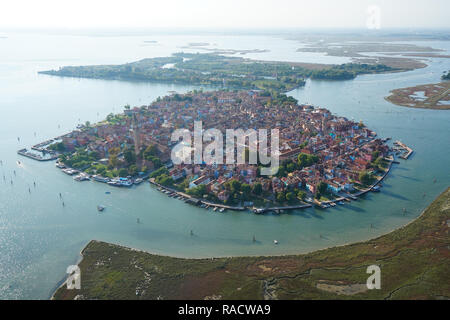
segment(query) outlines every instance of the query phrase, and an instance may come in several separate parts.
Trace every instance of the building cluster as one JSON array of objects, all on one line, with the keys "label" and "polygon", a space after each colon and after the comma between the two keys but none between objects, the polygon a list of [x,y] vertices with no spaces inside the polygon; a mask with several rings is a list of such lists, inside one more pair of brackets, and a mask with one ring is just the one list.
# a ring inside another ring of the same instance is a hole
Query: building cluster
[{"label": "building cluster", "polygon": [[[308,105],[278,104],[274,98],[256,91],[214,91],[212,92],[193,92],[183,95],[174,94],[161,98],[146,106],[125,109],[124,113],[116,116],[110,115],[106,121],[71,132],[63,137],[64,146],[70,151],[82,146],[98,154],[99,159],[107,159],[112,148],[132,147],[136,150],[143,150],[150,145],[156,146],[161,160],[169,169],[169,174],[175,184],[186,179],[189,188],[205,185],[207,192],[215,195],[220,201],[227,201],[231,194],[225,186],[227,182],[234,180],[251,185],[260,183],[264,192],[274,194],[291,189],[303,189],[307,192],[316,193],[319,184],[324,181],[331,192],[336,193],[351,191],[361,172],[370,168],[375,154],[383,156],[390,150],[377,135],[362,124],[332,114],[326,109],[313,107]],[[194,121],[202,121],[203,129],[216,128],[225,134],[226,129],[279,129],[280,142],[279,157],[281,163],[289,169],[283,175],[259,176],[258,165],[244,164],[184,164],[174,165],[170,163],[171,151],[175,144],[170,138],[174,129],[187,128],[192,134],[194,130]],[[289,163],[297,163],[297,158],[301,153],[316,156],[318,160],[306,167],[293,166],[289,167]],[[140,157],[140,165],[153,169],[153,162]]]}]

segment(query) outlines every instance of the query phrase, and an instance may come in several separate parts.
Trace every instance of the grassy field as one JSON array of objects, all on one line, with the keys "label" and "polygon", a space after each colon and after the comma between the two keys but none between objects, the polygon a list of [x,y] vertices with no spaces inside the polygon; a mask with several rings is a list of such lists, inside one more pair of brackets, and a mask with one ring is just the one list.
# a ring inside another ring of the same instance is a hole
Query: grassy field
[{"label": "grassy field", "polygon": [[[308,254],[287,256],[261,257],[244,257],[201,259],[182,259],[155,255],[115,245],[92,240],[83,250],[83,259],[79,264],[81,271],[81,290],[67,290],[64,284],[54,295],[55,299],[272,299],[450,299],[450,240],[449,236],[450,214],[450,188],[447,188],[424,212],[421,216],[406,226],[372,240],[313,252]],[[365,284],[369,274],[366,273],[367,266],[377,264],[381,269],[381,289],[368,290]]]},{"label": "grassy field", "polygon": [[[403,88],[392,90],[390,95],[384,99],[397,105],[408,107],[416,108],[435,109],[446,110],[450,109],[450,82],[446,81],[441,83],[433,84],[420,85],[413,87]],[[422,96],[414,96],[418,93],[422,93]]]}]

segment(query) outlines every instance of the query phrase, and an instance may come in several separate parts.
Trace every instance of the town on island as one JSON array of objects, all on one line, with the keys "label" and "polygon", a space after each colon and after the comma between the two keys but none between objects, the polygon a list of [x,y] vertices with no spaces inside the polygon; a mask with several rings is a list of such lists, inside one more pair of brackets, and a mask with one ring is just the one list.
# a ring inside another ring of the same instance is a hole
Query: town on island
[{"label": "town on island", "polygon": [[[41,161],[56,160],[56,166],[78,181],[94,180],[118,187],[130,187],[148,180],[150,184],[170,197],[179,199],[191,204],[221,212],[225,210],[250,210],[256,213],[273,212],[277,213],[314,206],[325,208],[344,204],[370,191],[377,192],[395,160],[395,154],[406,160],[413,150],[397,140],[392,148],[386,143],[390,138],[382,139],[362,123],[334,115],[327,109],[298,103],[296,99],[277,92],[261,90],[225,90],[209,91],[196,90],[183,94],[173,93],[164,97],[159,97],[149,105],[138,107],[125,106],[121,114],[109,114],[104,121],[94,124],[87,122],[71,132],[33,146],[31,150],[21,149],[18,154]],[[208,164],[202,163],[174,163],[171,159],[171,151],[180,142],[170,139],[175,129],[193,129],[195,121],[202,121],[204,129],[215,128],[223,132],[227,129],[279,129],[279,164],[273,175],[261,175],[261,169],[267,164],[249,164],[248,146],[245,149],[245,163]],[[104,206],[97,209],[103,212]]]}]

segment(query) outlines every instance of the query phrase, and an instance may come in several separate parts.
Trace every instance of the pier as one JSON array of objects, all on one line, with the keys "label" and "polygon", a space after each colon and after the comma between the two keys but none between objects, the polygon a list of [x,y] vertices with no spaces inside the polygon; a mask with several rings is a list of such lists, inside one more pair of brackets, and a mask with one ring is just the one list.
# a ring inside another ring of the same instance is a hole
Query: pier
[{"label": "pier", "polygon": [[312,207],[312,205],[310,204],[301,204],[299,205],[287,206],[279,207],[259,208],[253,208],[253,212],[259,214],[272,211],[276,213],[280,213],[281,211],[288,210],[292,210],[303,209]]},{"label": "pier", "polygon": [[164,186],[155,182],[153,178],[149,179],[150,184],[151,184],[161,189],[176,195],[180,197],[186,201],[187,203],[192,204],[198,206],[204,205],[210,207],[214,207],[226,209],[236,211],[243,211],[247,209],[246,207],[240,207],[232,206],[221,204],[213,203],[195,198],[185,193],[174,189],[169,187]]},{"label": "pier", "polygon": [[412,153],[413,153],[413,149],[412,149],[400,141],[396,141],[395,140],[394,145],[396,145],[398,149],[403,150],[404,152],[403,154],[399,156],[402,159],[407,160]]},{"label": "pier", "polygon": [[50,161],[55,160],[59,157],[58,156],[57,154],[49,154],[52,156],[48,157],[44,157],[38,154],[32,153],[25,148],[20,150],[19,150],[16,152],[20,155],[30,158],[34,160],[41,161]]}]

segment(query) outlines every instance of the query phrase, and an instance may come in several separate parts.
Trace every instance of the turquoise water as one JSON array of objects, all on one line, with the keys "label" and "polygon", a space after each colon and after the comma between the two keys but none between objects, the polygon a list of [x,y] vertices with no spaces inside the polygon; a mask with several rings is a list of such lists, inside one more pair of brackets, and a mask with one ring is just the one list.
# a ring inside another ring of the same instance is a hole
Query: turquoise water
[{"label": "turquoise water", "polygon": [[[171,90],[185,92],[195,87],[129,82],[60,78],[40,75],[36,71],[68,65],[130,62],[141,58],[166,55],[179,50],[190,42],[208,42],[222,49],[270,49],[267,53],[250,54],[251,58],[295,61],[344,62],[337,58],[320,55],[310,56],[295,52],[296,42],[271,37],[251,36],[239,37],[207,36],[87,37],[83,36],[7,34],[8,39],[0,39],[0,159],[3,163],[0,167],[0,299],[46,299],[65,274],[67,266],[77,262],[79,252],[90,239],[109,241],[161,254],[186,257],[230,256],[241,255],[270,255],[306,252],[317,249],[375,237],[407,223],[416,217],[449,183],[450,111],[412,109],[395,106],[382,99],[394,88],[438,81],[441,71],[450,69],[449,60],[433,59],[427,68],[405,73],[361,76],[354,80],[342,82],[308,81],[306,86],[290,93],[299,100],[328,108],[334,113],[361,120],[381,136],[400,139],[415,150],[411,159],[395,166],[385,182],[381,193],[367,195],[364,199],[328,210],[309,209],[278,216],[237,212],[213,213],[167,197],[145,184],[129,189],[119,189],[92,182],[77,182],[57,170],[52,163],[41,163],[16,155],[17,150],[70,131],[80,122],[101,120],[110,112],[119,112],[124,104],[143,105]],[[434,46],[450,50],[448,42],[433,42]],[[101,203],[108,208],[100,215],[95,208]],[[147,44],[145,40],[157,40],[157,44]],[[66,207],[58,198],[61,191]],[[275,238],[280,242],[276,247],[272,242]],[[189,230],[194,230],[195,236],[190,237]],[[251,242],[254,234],[258,242]]]}]

